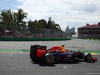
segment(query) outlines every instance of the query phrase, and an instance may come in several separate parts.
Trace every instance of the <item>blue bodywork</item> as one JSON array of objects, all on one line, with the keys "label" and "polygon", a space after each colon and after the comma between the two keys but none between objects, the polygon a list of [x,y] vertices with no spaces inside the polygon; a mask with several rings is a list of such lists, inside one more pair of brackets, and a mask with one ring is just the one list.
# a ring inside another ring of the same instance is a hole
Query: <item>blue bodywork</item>
[{"label": "blue bodywork", "polygon": [[[66,50],[66,51],[62,53],[63,52],[59,52],[53,51],[55,52],[50,52],[50,55],[51,53],[54,57],[54,61],[57,62],[70,62],[77,61],[84,58],[85,53],[81,52],[78,51],[78,52]],[[48,51],[49,51],[49,50],[48,49]]]}]

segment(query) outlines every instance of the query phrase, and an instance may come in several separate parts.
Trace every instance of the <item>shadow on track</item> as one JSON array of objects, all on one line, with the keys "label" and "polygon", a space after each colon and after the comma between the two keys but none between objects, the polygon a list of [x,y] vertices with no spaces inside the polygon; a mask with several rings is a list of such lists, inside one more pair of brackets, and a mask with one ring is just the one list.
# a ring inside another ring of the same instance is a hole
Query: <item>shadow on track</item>
[{"label": "shadow on track", "polygon": [[41,61],[33,62],[35,61],[31,60],[32,64],[39,64],[39,66],[46,66],[55,67],[56,65],[55,64],[51,65],[49,65],[45,63],[44,63]]},{"label": "shadow on track", "polygon": [[[40,61],[35,62],[32,60],[31,59],[32,64],[39,64],[39,66],[46,66],[55,67],[57,63],[58,64],[80,64],[80,61],[74,62],[68,62],[70,61],[66,62],[54,62],[54,64],[53,65],[49,65]],[[82,60],[81,62],[83,62]]]}]

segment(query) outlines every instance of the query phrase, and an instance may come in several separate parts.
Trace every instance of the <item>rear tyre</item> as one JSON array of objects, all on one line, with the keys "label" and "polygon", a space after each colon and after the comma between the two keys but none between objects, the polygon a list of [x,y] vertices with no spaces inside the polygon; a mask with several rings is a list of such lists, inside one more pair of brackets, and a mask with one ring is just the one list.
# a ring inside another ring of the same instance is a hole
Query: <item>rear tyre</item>
[{"label": "rear tyre", "polygon": [[84,56],[84,61],[87,62],[91,62],[92,60],[92,55],[89,53]]},{"label": "rear tyre", "polygon": [[48,53],[47,53],[45,57],[45,60],[46,64],[51,65],[53,65],[54,60],[54,56],[52,54]]}]

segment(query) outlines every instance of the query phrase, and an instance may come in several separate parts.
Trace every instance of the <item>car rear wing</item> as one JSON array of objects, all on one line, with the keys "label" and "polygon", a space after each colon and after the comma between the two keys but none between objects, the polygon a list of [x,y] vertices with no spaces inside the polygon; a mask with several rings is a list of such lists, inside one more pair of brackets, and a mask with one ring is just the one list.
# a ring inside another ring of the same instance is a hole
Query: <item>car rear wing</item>
[{"label": "car rear wing", "polygon": [[41,58],[46,54],[47,46],[38,46],[37,48],[37,52],[36,56],[39,58]]}]

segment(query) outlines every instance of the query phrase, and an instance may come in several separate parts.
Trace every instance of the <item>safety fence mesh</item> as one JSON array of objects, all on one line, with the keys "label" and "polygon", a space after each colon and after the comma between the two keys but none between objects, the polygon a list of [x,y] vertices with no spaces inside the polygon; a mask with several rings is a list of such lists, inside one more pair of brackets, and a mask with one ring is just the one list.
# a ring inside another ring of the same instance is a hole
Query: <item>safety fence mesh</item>
[{"label": "safety fence mesh", "polygon": [[8,25],[9,26],[0,25],[0,37],[5,38],[68,38],[69,37],[70,38],[72,36],[71,33],[65,33],[64,31],[51,29],[40,28],[36,28],[24,26],[23,27],[21,26],[16,26],[10,25],[12,26]]}]

